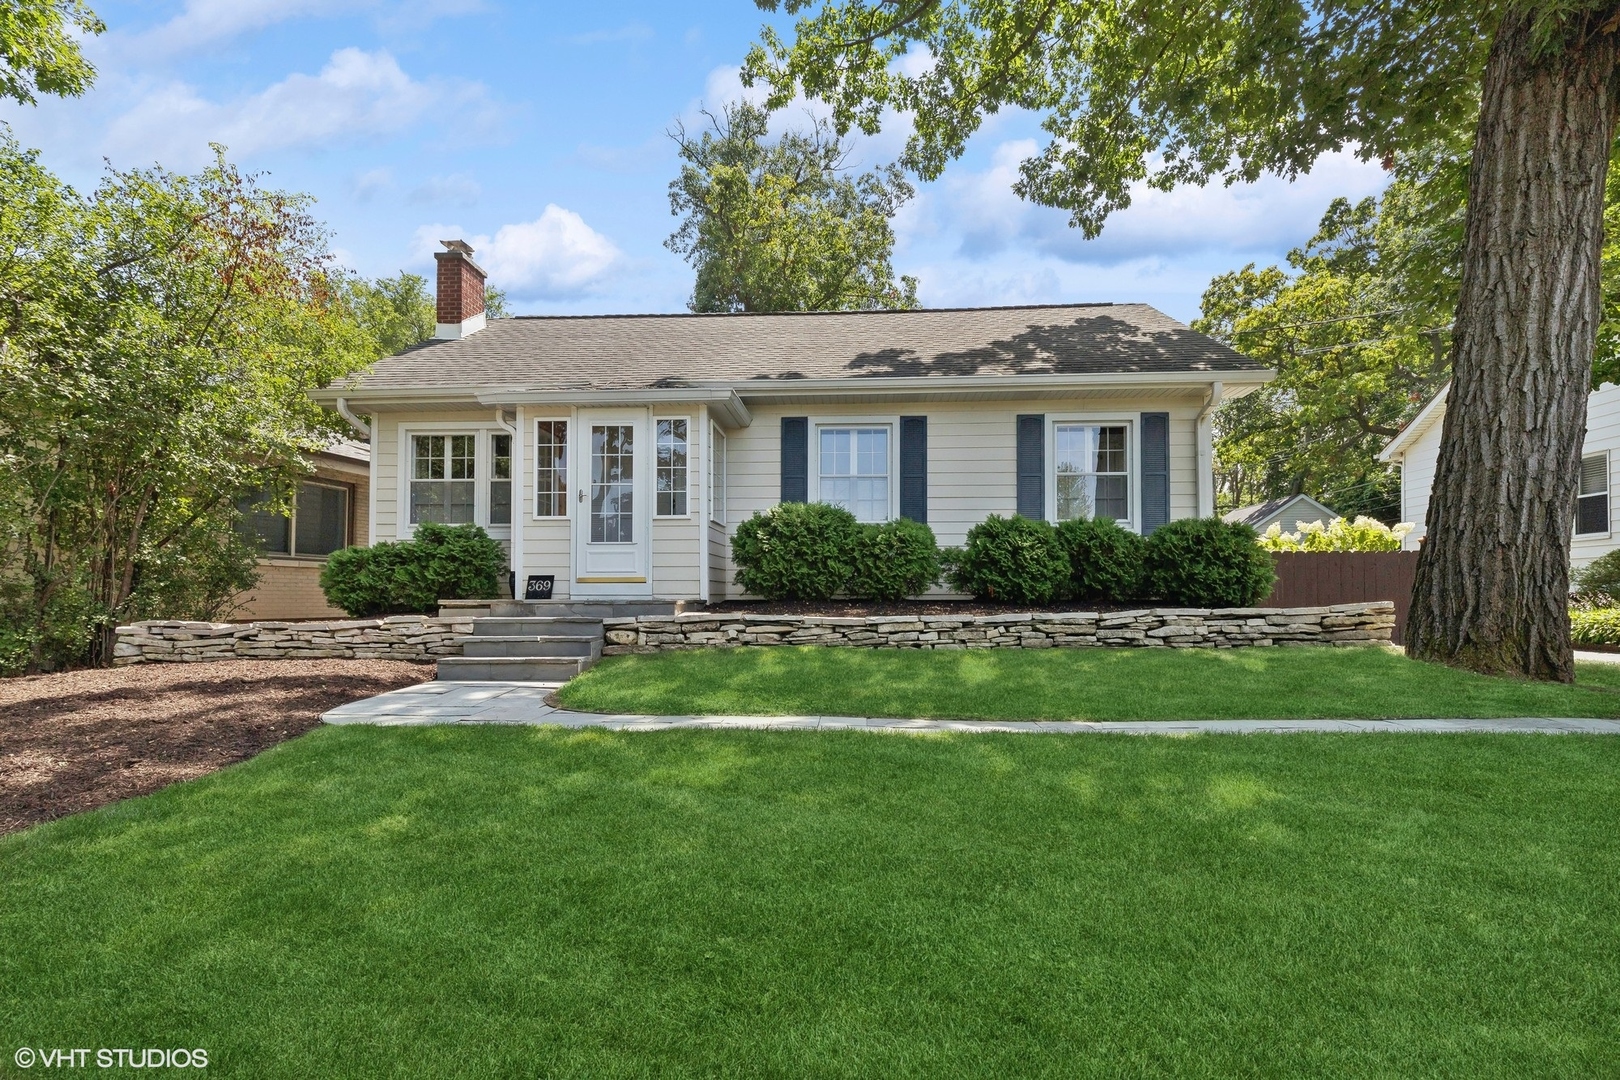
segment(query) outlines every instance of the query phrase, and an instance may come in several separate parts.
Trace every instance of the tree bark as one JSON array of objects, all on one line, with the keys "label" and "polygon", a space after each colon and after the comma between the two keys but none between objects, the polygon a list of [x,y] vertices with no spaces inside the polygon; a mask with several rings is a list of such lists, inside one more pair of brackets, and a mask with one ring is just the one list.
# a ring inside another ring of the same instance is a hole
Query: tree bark
[{"label": "tree bark", "polygon": [[1481,108],[1470,170],[1462,281],[1453,339],[1453,377],[1406,635],[1408,655],[1484,672],[1567,682],[1574,680],[1568,616],[1568,563],[1593,351],[1600,314],[1600,265],[1605,177],[1615,132],[1618,4],[1609,4],[1574,26],[1561,46],[1535,53],[1529,12],[1510,9],[1496,35],[1483,77]]}]

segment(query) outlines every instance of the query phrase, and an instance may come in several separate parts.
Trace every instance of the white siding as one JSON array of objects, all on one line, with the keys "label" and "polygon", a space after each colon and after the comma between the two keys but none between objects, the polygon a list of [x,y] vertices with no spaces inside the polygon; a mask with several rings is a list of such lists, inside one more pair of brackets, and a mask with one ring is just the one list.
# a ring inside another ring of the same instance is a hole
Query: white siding
[{"label": "white siding", "polygon": [[[727,535],[743,520],[780,502],[780,437],[782,416],[809,416],[813,436],[815,425],[832,420],[891,422],[900,414],[928,416],[928,521],[942,546],[961,546],[969,529],[993,513],[1008,516],[1016,512],[1015,457],[1015,422],[1019,414],[1137,419],[1144,410],[1170,412],[1170,515],[1173,520],[1197,514],[1196,403],[1167,406],[1162,399],[1144,398],[1088,404],[1048,400],[848,406],[774,406],[754,408],[752,426],[728,433]],[[727,552],[712,555],[712,576],[731,583],[734,571]],[[1140,477],[1133,464],[1133,500],[1139,493]],[[811,469],[815,470],[815,446],[811,446]],[[1133,426],[1133,438],[1139,437],[1139,427]]]},{"label": "white siding", "polygon": [[[810,416],[812,425],[832,419],[893,422],[900,414],[928,416],[929,522],[942,545],[961,545],[968,529],[991,514],[1015,513],[1015,417],[1025,413],[1137,420],[1142,411],[1170,412],[1171,518],[1189,517],[1197,513],[1196,401],[1167,405],[1162,398],[1142,397],[1089,404],[1050,400],[874,405],[761,406],[754,409],[751,427],[727,431],[726,526],[701,521],[698,469],[693,467],[693,516],[679,519],[655,518],[651,527],[654,595],[666,598],[697,598],[700,594],[701,542],[709,545],[711,598],[718,600],[735,593],[728,537],[739,522],[778,503],[780,494],[780,423],[783,416]],[[572,518],[534,518],[535,420],[572,418],[562,411],[548,412],[526,407],[521,426],[523,443],[516,511],[522,521],[524,574],[555,574],[557,598],[569,597]],[[384,413],[373,418],[373,448],[378,464],[375,540],[393,540],[399,536],[399,425],[482,420],[487,416],[447,412]],[[661,406],[654,414],[699,416],[699,410]],[[1133,447],[1133,499],[1140,494]],[[570,490],[569,511],[578,505]],[[898,476],[891,476],[891,486],[898,491]]]},{"label": "white siding", "polygon": [[[1571,548],[1571,565],[1579,568],[1616,547],[1617,523],[1620,519],[1616,488],[1620,467],[1620,387],[1607,384],[1589,395],[1587,429],[1582,455],[1609,451],[1610,489],[1609,505],[1610,530],[1607,534],[1573,538]],[[1402,520],[1412,522],[1418,526],[1405,542],[1406,548],[1415,550],[1426,529],[1426,517],[1433,484],[1443,426],[1443,408],[1430,425],[1405,452],[1402,462]]]}]

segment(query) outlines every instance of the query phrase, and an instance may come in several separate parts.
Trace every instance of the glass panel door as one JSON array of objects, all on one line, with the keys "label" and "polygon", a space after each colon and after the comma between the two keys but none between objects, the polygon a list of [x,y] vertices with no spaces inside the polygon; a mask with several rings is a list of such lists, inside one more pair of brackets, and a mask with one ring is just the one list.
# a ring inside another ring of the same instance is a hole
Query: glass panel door
[{"label": "glass panel door", "polygon": [[592,424],[591,429],[590,539],[592,543],[631,544],[636,542],[634,524],[634,426],[627,424]]}]

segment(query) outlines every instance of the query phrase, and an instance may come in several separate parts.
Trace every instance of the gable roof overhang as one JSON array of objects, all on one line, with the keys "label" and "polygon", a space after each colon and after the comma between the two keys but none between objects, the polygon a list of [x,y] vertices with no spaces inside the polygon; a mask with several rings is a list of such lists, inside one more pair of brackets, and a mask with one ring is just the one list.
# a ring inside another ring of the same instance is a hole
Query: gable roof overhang
[{"label": "gable roof overhang", "polygon": [[1409,449],[1434,423],[1443,418],[1450,385],[1448,381],[1413,419],[1390,440],[1377,456],[1379,461],[1400,463]]},{"label": "gable roof overhang", "polygon": [[332,386],[314,392],[315,401],[334,409],[340,399],[351,409],[495,408],[522,405],[579,406],[637,406],[663,403],[706,404],[723,427],[742,428],[752,424],[750,405],[805,404],[862,401],[931,401],[1140,396],[1186,396],[1204,399],[1214,383],[1222,384],[1224,399],[1247,395],[1276,375],[1271,369],[1151,373],[1096,373],[1084,375],[1017,375],[751,379],[739,382],[706,382],[633,389],[547,389],[522,386],[405,387],[367,389]]}]

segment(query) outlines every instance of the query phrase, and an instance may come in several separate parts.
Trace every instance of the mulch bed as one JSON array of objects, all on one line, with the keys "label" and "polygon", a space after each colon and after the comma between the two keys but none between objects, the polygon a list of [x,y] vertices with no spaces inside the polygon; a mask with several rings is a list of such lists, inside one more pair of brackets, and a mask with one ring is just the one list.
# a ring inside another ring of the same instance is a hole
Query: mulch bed
[{"label": "mulch bed", "polygon": [[974,601],[941,601],[861,602],[834,600],[821,602],[803,601],[723,601],[689,609],[718,613],[842,617],[926,615],[943,616],[963,616],[1086,611],[1104,612],[1148,609],[1171,606],[1160,602],[1146,601],[1134,605],[1102,604],[1070,600],[1047,605],[999,604]]},{"label": "mulch bed", "polygon": [[149,664],[0,679],[0,834],[152,791],[223,768],[315,728],[322,713],[343,703],[434,678],[434,666],[392,660],[237,660],[190,664]]}]

